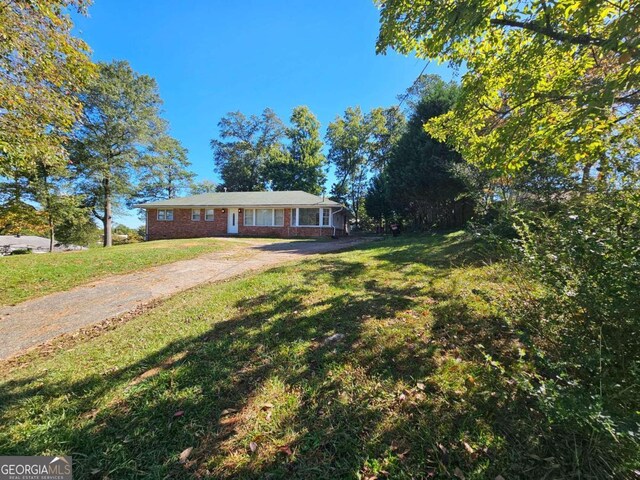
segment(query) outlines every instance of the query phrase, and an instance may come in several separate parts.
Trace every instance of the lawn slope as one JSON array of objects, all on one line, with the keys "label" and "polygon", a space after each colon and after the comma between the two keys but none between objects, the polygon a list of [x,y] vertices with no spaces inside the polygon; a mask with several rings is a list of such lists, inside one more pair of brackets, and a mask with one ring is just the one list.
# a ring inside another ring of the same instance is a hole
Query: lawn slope
[{"label": "lawn slope", "polygon": [[164,264],[195,257],[202,254],[223,249],[229,243],[209,238],[202,239],[166,240],[116,246],[109,248],[92,248],[86,251],[23,255],[0,257],[0,306],[14,304],[28,299],[71,288],[111,274],[127,273],[153,266]]},{"label": "lawn slope", "polygon": [[509,274],[498,264],[486,266],[469,256],[470,244],[459,234],[381,240],[346,252],[320,256],[228,282],[201,287],[177,295],[157,308],[109,332],[44,359],[34,358],[6,375],[0,387],[0,451],[4,454],[73,454],[75,478],[319,478],[467,478],[568,478],[577,470],[603,473],[605,467],[579,443],[564,444],[565,437],[544,419],[530,399],[520,393],[511,377],[532,367],[523,359],[517,335],[497,308],[511,293]]}]

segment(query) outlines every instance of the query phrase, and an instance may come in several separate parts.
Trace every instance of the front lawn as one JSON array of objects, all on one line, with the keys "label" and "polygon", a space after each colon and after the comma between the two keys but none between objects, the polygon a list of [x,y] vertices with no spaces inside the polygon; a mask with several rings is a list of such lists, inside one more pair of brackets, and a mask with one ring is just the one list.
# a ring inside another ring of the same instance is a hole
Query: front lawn
[{"label": "front lawn", "polygon": [[14,304],[32,298],[67,289],[112,274],[127,273],[149,267],[191,258],[205,253],[217,251],[229,246],[229,242],[208,238],[180,240],[165,240],[116,246],[109,248],[92,248],[86,251],[39,254],[0,257],[0,306]]},{"label": "front lawn", "polygon": [[27,356],[7,373],[0,387],[0,452],[5,455],[73,454],[75,478],[145,479],[182,478],[298,478],[309,479],[456,478],[460,479],[565,478],[596,478],[611,470],[631,472],[629,465],[615,464],[615,458],[596,448],[597,442],[550,422],[534,399],[524,394],[515,380],[535,367],[524,354],[517,330],[506,320],[499,307],[513,292],[509,272],[498,264],[484,265],[469,255],[470,244],[459,234],[381,240],[343,253],[324,255],[232,281],[200,287],[175,296],[153,310],[99,336],[80,341],[75,339],[49,357]]}]

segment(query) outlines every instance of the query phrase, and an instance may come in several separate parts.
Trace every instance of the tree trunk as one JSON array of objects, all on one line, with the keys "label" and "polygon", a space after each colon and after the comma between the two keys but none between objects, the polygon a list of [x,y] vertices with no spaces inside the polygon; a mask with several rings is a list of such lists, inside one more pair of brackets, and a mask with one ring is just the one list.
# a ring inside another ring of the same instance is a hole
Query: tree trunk
[{"label": "tree trunk", "polygon": [[103,235],[104,233],[103,247],[112,247],[112,216],[111,199],[111,195],[109,179],[107,178],[103,180],[104,196],[104,217],[103,224],[104,228]]},{"label": "tree trunk", "polygon": [[55,236],[53,218],[51,214],[49,214],[49,252],[52,253],[53,251],[55,240]]}]

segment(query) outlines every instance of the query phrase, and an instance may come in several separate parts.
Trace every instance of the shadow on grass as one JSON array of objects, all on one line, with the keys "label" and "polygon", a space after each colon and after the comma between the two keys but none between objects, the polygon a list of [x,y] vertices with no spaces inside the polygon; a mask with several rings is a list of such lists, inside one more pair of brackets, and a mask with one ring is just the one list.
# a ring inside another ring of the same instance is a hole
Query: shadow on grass
[{"label": "shadow on grass", "polygon": [[[27,455],[64,450],[74,456],[74,478],[419,478],[452,476],[458,467],[469,478],[493,478],[497,475],[530,478],[572,470],[571,458],[559,458],[531,426],[536,419],[528,400],[486,364],[484,353],[492,354],[507,366],[514,358],[515,337],[501,318],[477,314],[465,297],[433,300],[437,293],[419,284],[420,276],[406,277],[398,271],[402,265],[418,262],[437,269],[432,274],[446,279],[451,264],[465,262],[454,240],[440,245],[436,236],[425,242],[395,241],[359,246],[368,261],[336,256],[305,262],[302,285],[270,288],[236,304],[238,314],[215,324],[200,336],[175,342],[125,368],[72,383],[30,380],[3,382],[0,392],[0,421],[6,422],[14,408],[28,408],[33,424],[26,435],[0,436],[2,454]],[[194,447],[186,463],[178,463],[179,452]],[[337,289],[330,294],[317,293],[328,284]],[[272,270],[284,276],[297,266]],[[113,401],[104,401],[112,390],[120,391]]]}]

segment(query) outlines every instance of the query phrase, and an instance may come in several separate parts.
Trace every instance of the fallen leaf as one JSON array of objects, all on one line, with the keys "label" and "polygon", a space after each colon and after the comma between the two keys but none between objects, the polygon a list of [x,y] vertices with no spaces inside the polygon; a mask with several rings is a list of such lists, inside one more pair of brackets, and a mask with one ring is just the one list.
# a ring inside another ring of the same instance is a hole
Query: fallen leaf
[{"label": "fallen leaf", "polygon": [[231,408],[227,408],[229,409],[225,409],[221,412],[221,416],[225,416],[230,414],[232,413],[236,413],[237,411],[238,410]]},{"label": "fallen leaf", "polygon": [[462,480],[465,480],[465,477],[462,471],[457,467],[454,470],[454,475]]},{"label": "fallen leaf", "polygon": [[463,442],[464,447],[467,452],[471,454],[475,453],[475,451],[467,442]]},{"label": "fallen leaf", "polygon": [[266,416],[266,420],[269,421],[270,421],[272,416],[272,412],[270,411],[268,411]]},{"label": "fallen leaf", "polygon": [[278,451],[284,453],[289,456],[293,455],[293,453],[289,445],[278,446]]},{"label": "fallen leaf", "polygon": [[400,401],[404,401],[406,399],[406,395],[403,393],[401,393],[398,398]]},{"label": "fallen leaf", "polygon": [[503,476],[501,475],[497,475],[495,478],[495,480],[505,480]]},{"label": "fallen leaf", "polygon": [[257,443],[255,442],[250,442],[249,446],[252,453],[255,453],[258,447]]},{"label": "fallen leaf", "polygon": [[187,459],[190,455],[193,449],[193,447],[186,448],[188,449],[183,450],[179,456],[179,459],[180,463],[185,463]]},{"label": "fallen leaf", "polygon": [[265,403],[261,405],[261,409],[264,410],[271,409],[275,406],[271,403]]},{"label": "fallen leaf", "polygon": [[178,417],[182,417],[184,415],[184,411],[180,410],[178,411],[176,411],[173,416],[174,418]]},{"label": "fallen leaf", "polygon": [[98,474],[101,470],[97,468],[95,468],[90,471],[91,475],[95,475]]},{"label": "fallen leaf", "polygon": [[425,387],[424,383],[419,382],[418,384],[417,382],[417,388],[420,390],[424,390],[425,388]]}]

